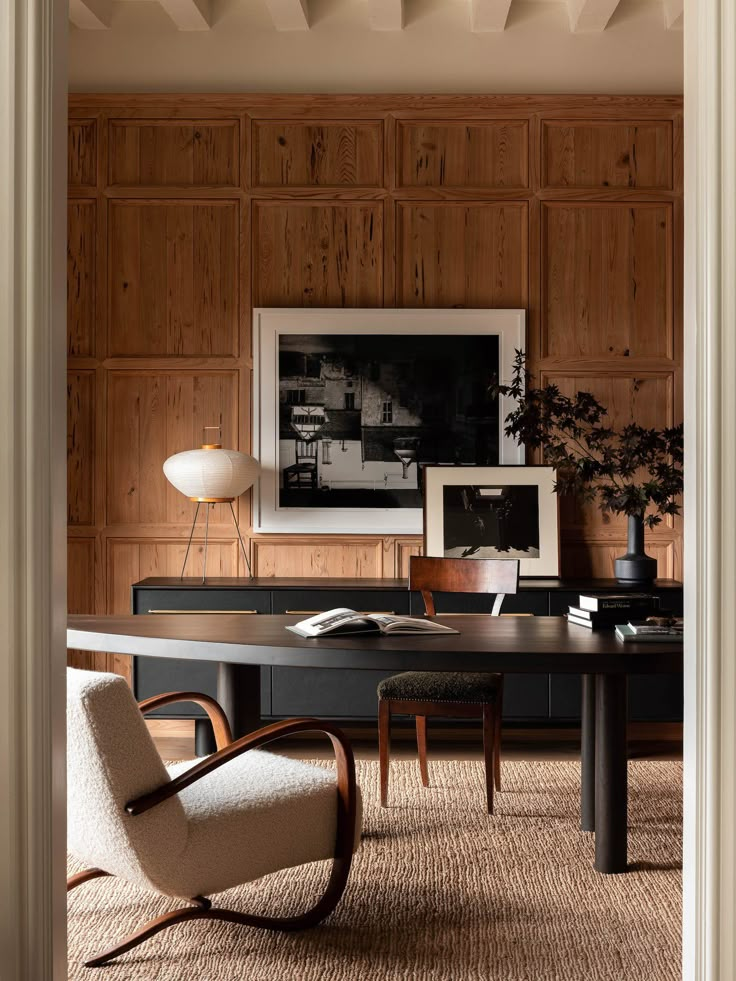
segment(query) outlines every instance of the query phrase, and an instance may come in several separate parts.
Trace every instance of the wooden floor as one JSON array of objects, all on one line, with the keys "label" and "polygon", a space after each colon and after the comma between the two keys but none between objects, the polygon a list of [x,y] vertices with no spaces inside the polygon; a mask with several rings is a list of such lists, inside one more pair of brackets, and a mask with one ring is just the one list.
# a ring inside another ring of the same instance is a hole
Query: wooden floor
[{"label": "wooden floor", "polygon": [[[522,730],[508,728],[503,734],[503,757],[510,760],[565,760],[579,758],[579,733],[573,729]],[[629,755],[631,759],[661,759],[678,760],[682,758],[682,726],[674,724],[632,724],[629,729]],[[164,759],[179,760],[194,758],[194,725],[192,721],[146,720],[158,749]],[[429,726],[428,735],[430,757],[437,759],[472,760],[482,758],[481,733],[464,732],[436,734],[434,740]],[[296,758],[318,759],[331,757],[331,749],[327,741],[304,738],[278,742],[271,749]],[[353,731],[347,730],[352,739],[356,759],[377,760],[377,741],[370,730]],[[416,746],[411,729],[400,729],[392,737],[392,759],[413,759],[416,755]]]}]

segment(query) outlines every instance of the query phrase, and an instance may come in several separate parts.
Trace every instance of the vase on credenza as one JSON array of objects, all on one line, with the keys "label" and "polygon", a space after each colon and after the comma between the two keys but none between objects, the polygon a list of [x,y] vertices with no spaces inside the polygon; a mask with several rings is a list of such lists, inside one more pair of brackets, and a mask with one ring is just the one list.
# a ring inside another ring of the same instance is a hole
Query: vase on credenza
[{"label": "vase on credenza", "polygon": [[649,584],[657,577],[657,560],[645,554],[644,545],[644,516],[640,515],[628,515],[627,546],[627,553],[614,560],[614,573],[619,582],[626,585]]}]

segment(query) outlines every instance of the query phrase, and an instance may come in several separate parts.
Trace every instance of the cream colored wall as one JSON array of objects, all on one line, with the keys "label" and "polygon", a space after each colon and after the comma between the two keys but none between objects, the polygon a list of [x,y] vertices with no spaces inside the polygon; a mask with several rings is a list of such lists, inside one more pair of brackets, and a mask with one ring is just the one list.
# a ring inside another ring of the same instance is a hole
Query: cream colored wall
[{"label": "cream colored wall", "polygon": [[405,3],[407,23],[403,32],[378,32],[369,30],[367,4],[358,0],[312,0],[310,31],[279,33],[273,28],[263,0],[213,0],[215,26],[209,32],[179,33],[158,3],[116,3],[110,31],[70,30],[69,73],[71,91],[168,91],[505,93],[547,93],[678,94],[682,92],[682,30],[665,30],[662,0],[622,0],[604,33],[571,34],[566,3],[514,1],[504,33],[476,35],[470,31],[468,0],[426,0]]}]

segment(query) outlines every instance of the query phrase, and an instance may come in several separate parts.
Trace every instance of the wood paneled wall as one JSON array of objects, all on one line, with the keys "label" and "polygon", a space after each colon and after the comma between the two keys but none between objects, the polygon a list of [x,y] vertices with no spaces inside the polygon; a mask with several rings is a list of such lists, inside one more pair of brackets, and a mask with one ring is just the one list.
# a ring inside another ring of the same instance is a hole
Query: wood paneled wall
[{"label": "wood paneled wall", "polygon": [[[524,307],[528,312],[528,350],[534,372],[568,391],[589,388],[608,404],[615,424],[633,418],[656,426],[680,421],[682,409],[682,114],[677,97],[76,96],[70,99],[68,272],[69,276],[69,598],[74,612],[128,611],[130,583],[145,575],[178,575],[191,516],[189,503],[167,484],[160,466],[167,455],[199,444],[202,426],[221,422],[225,443],[249,449],[251,397],[251,311],[253,306]],[[247,536],[256,575],[403,576],[420,539],[386,536]],[[567,500],[562,503],[562,573],[608,576],[625,540],[625,522]],[[223,509],[214,519],[208,569],[215,575],[243,575],[232,528]],[[662,576],[681,576],[681,524],[667,521],[648,538]],[[118,663],[79,655],[79,662],[116,668]],[[240,519],[247,529],[250,501],[240,501]],[[200,539],[190,572],[202,567]]]}]

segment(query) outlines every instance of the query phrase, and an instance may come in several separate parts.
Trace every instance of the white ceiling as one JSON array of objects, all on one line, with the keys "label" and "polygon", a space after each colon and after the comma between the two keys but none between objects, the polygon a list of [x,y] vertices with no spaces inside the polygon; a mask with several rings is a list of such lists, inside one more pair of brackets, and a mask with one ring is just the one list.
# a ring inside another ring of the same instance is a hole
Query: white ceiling
[{"label": "white ceiling", "polygon": [[[69,0],[69,20],[74,27],[86,31],[115,30],[121,8],[132,1],[141,6],[158,7],[170,23],[171,30],[188,31],[209,31],[236,6],[245,7],[259,25],[266,17],[273,30],[286,32],[309,31],[323,21],[340,22],[368,32],[399,32],[443,10],[465,20],[467,31],[474,33],[501,32],[506,29],[518,8],[533,6],[523,0]],[[567,16],[564,22],[571,33],[601,33],[614,22],[620,7],[633,5],[630,0],[538,0],[536,7],[550,2],[565,8]],[[684,0],[658,0],[661,4],[662,31],[682,29]]]}]

